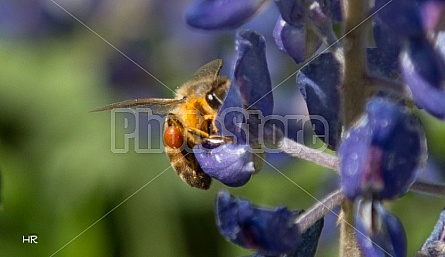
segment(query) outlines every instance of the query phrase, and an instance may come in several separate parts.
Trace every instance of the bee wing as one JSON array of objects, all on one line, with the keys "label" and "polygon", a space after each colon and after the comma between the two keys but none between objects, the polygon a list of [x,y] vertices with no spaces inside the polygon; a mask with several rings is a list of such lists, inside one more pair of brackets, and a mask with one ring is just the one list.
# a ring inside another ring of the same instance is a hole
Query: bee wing
[{"label": "bee wing", "polygon": [[181,99],[154,98],[136,99],[132,99],[119,102],[110,104],[91,111],[92,112],[97,112],[111,110],[117,108],[148,108],[152,109],[153,113],[160,114],[165,114],[169,113],[171,109],[172,109],[178,105],[187,102],[185,97]]},{"label": "bee wing", "polygon": [[191,80],[192,81],[199,81],[203,79],[204,78],[208,78],[213,80],[217,78],[221,69],[223,65],[223,60],[221,59],[216,59],[204,65],[197,70],[194,74]]}]

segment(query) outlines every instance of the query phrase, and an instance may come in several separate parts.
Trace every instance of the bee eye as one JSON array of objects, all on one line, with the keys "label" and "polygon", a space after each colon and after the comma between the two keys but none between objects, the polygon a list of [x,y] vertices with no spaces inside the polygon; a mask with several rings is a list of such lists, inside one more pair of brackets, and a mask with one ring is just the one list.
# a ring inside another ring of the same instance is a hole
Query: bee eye
[{"label": "bee eye", "polygon": [[215,109],[219,109],[220,105],[221,107],[222,102],[215,94],[214,92],[208,92],[206,96],[206,101],[209,105],[211,108]]}]

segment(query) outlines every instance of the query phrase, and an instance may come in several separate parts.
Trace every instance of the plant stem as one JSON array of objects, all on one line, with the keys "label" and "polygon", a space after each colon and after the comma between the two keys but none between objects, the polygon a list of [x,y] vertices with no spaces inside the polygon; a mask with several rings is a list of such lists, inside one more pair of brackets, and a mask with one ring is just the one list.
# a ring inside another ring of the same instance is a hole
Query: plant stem
[{"label": "plant stem", "polygon": [[434,183],[417,180],[410,188],[410,191],[417,192],[424,194],[426,194],[439,197],[444,197],[445,195],[445,185],[441,184],[434,184]]},{"label": "plant stem", "polygon": [[313,149],[306,146],[284,136],[278,144],[280,150],[294,157],[300,158],[305,160],[327,168],[334,170],[338,172],[339,168],[339,162],[337,157],[333,155],[326,154],[319,149]]},{"label": "plant stem", "polygon": [[[344,124],[346,129],[352,126],[364,111],[364,107],[369,93],[367,85],[369,84],[367,78],[365,48],[365,40],[366,26],[363,26],[369,6],[369,1],[359,0],[346,0],[343,7],[345,20],[344,55],[344,72],[343,83],[341,89]],[[348,201],[344,201],[342,207],[339,220],[340,226],[340,256],[345,257],[357,257],[362,255],[357,243],[353,227],[353,214],[354,204]]]},{"label": "plant stem", "polygon": [[341,190],[342,189],[338,189],[333,192],[324,198],[323,200],[319,201],[309,209],[307,210],[297,218],[295,222],[298,226],[301,233],[303,233],[309,228],[317,221],[323,217],[329,212],[330,212],[342,202],[344,198],[344,196]]}]

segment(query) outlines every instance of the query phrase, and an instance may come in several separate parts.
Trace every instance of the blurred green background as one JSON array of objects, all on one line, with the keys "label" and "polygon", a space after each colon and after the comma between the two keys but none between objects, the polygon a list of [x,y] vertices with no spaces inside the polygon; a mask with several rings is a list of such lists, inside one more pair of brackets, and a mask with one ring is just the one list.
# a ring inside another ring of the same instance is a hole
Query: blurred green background
[{"label": "blurred green background", "polygon": [[[238,256],[245,256],[253,253],[226,242],[218,233],[214,221],[213,205],[217,191],[226,187],[215,180],[209,191],[196,190],[182,182],[172,169],[165,154],[137,154],[132,143],[128,153],[114,155],[111,151],[111,116],[110,112],[92,113],[88,111],[111,102],[137,97],[171,97],[172,93],[143,70],[147,71],[173,90],[187,80],[199,66],[215,58],[223,58],[227,64],[222,74],[229,75],[234,48],[234,32],[205,33],[186,27],[183,16],[187,3],[170,0],[136,1],[85,0],[81,1],[8,1],[0,8],[0,80],[0,170],[2,174],[0,225],[0,256]],[[244,197],[264,206],[285,205],[292,209],[308,208],[314,201],[311,195],[320,198],[335,186],[335,174],[303,161],[280,159],[274,162],[288,177],[307,191],[310,195],[265,164],[264,171],[257,175],[244,187],[230,190],[235,195]],[[400,217],[408,233],[410,255],[419,248],[431,230],[444,204],[445,200],[408,193],[406,197],[388,205]],[[243,27],[255,29],[266,36],[268,43],[268,55],[273,84],[278,84],[297,69],[292,60],[278,52],[272,42],[271,33],[277,14],[272,2],[261,14]],[[419,112],[426,127],[430,150],[435,161],[428,169],[430,178],[440,182],[444,165],[445,141],[445,125]],[[338,238],[334,214],[327,216],[327,222],[317,256],[337,256]],[[275,98],[285,106],[276,106],[292,114],[304,110],[304,102],[284,97],[297,91],[292,78],[275,92]],[[22,243],[22,236],[38,235],[37,244]],[[74,17],[67,14],[57,4],[69,11]],[[128,61],[124,54],[135,62]]]}]

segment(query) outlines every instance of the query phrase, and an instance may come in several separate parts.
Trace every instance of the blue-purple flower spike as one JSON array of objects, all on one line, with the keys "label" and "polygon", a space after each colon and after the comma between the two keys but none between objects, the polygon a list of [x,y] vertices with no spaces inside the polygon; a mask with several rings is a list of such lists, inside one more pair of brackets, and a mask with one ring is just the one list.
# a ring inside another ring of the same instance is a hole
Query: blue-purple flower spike
[{"label": "blue-purple flower spike", "polygon": [[366,114],[357,125],[349,129],[339,148],[338,153],[340,159],[341,183],[345,195],[348,199],[353,200],[360,196],[372,195],[377,199],[392,199],[398,197],[406,192],[414,181],[418,171],[426,160],[426,139],[418,119],[410,113],[406,107],[382,98],[372,98],[366,108]]},{"label": "blue-purple flower spike", "polygon": [[241,1],[237,0],[195,0],[189,7],[186,13],[185,17],[187,24],[193,27],[206,30],[227,29],[233,29],[238,27],[243,24],[255,14],[267,0],[245,0]]},{"label": "blue-purple flower spike", "polygon": [[425,39],[419,39],[415,40],[410,40],[407,48],[401,55],[400,63],[403,76],[411,91],[414,99],[416,103],[420,108],[424,108],[427,112],[440,119],[445,121],[445,65],[443,60],[439,54],[435,51],[430,43]]},{"label": "blue-purple flower spike", "polygon": [[[254,206],[248,200],[234,198],[227,191],[223,191],[218,194],[216,202],[216,220],[219,231],[228,240],[245,248],[252,249],[256,249],[260,254],[264,254],[268,256],[294,252],[300,249],[309,253],[314,253],[323,225],[323,220],[318,220],[309,230],[302,234],[295,223],[295,219],[302,211],[291,211],[284,207],[280,207],[273,209],[267,209]],[[306,242],[303,237],[309,237],[312,239],[310,243]],[[311,248],[311,252],[307,247]],[[302,243],[305,244],[303,248]]]},{"label": "blue-purple flower spike", "polygon": [[432,232],[428,238],[425,242],[421,249],[416,256],[425,256],[431,257],[429,256],[436,257],[445,256],[445,210],[442,210],[442,211],[436,224]]},{"label": "blue-purple flower spike", "polygon": [[407,244],[406,235],[403,226],[397,217],[386,211],[380,202],[369,199],[360,199],[356,204],[354,217],[357,231],[356,235],[359,246],[365,257],[405,257],[407,253]]}]

